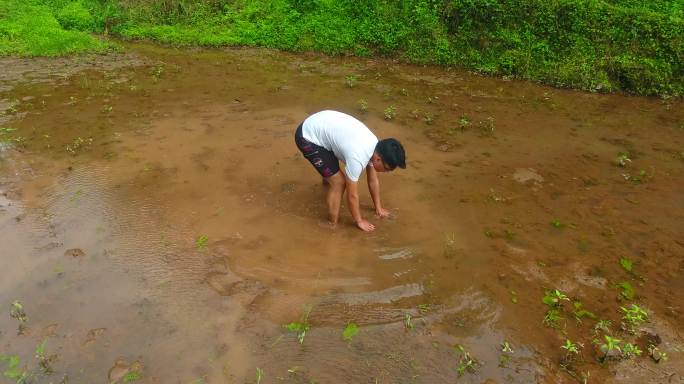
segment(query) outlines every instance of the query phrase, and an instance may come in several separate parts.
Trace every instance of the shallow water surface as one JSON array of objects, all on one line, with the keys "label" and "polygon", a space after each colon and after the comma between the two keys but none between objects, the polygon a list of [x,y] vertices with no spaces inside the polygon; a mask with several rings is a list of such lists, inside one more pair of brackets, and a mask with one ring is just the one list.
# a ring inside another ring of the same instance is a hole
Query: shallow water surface
[{"label": "shallow water surface", "polygon": [[[403,65],[388,61],[285,54],[264,50],[171,50],[133,44],[127,54],[63,63],[2,59],[9,75],[0,79],[5,114],[0,139],[0,241],[4,267],[0,273],[0,305],[9,313],[18,299],[27,318],[0,317],[1,354],[22,359],[17,369],[34,382],[257,383],[451,383],[680,382],[684,376],[682,331],[684,248],[684,104],[679,100],[591,94],[546,88],[526,83],[483,78],[461,71]],[[383,203],[393,211],[393,219],[377,220],[362,185],[362,212],[378,226],[370,235],[357,230],[344,206],[341,226],[327,228],[321,180],[293,144],[294,129],[309,114],[329,107],[360,117],[380,137],[396,137],[406,145],[408,169],[381,175]],[[604,357],[605,334],[640,347],[641,357]],[[649,320],[630,329],[620,308],[644,307]],[[568,297],[555,308],[541,302],[546,292],[558,290]],[[351,340],[343,339],[343,329],[353,322],[360,330]],[[308,329],[301,337],[284,327],[295,321]],[[561,348],[568,339],[580,346],[579,357]],[[659,347],[654,357],[649,356],[648,345]],[[657,363],[658,350],[669,356]],[[551,309],[559,319],[547,321]]]}]

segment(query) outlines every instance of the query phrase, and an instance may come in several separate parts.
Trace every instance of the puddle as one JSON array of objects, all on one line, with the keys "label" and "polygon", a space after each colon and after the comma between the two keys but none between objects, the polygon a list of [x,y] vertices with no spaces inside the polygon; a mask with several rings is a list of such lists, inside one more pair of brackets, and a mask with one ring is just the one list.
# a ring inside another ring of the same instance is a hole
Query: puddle
[{"label": "puddle", "polygon": [[[0,275],[0,307],[9,312],[17,300],[26,312],[26,321],[0,316],[1,354],[17,356],[36,382],[110,382],[181,383],[256,382],[257,367],[263,374],[262,382],[477,383],[574,382],[588,373],[591,382],[675,382],[684,374],[683,304],[684,206],[680,203],[684,175],[684,108],[680,101],[578,93],[427,67],[406,66],[387,61],[285,54],[266,50],[175,50],[131,44],[129,57],[85,59],[78,65],[61,60],[2,61],[8,70],[0,91],[13,112],[4,115],[0,133],[0,240],[4,265]],[[363,184],[361,208],[378,229],[369,235],[356,230],[346,210],[336,230],[318,224],[325,218],[321,181],[292,144],[294,129],[309,114],[329,107],[359,116],[377,135],[398,137],[407,146],[408,168],[381,177],[383,203],[393,211],[393,220],[376,220]],[[591,342],[604,336],[594,328],[599,319],[611,320],[613,336],[636,342],[640,336],[621,331],[622,308],[634,304],[647,309],[651,321],[642,325],[658,335],[669,360],[656,364],[647,355],[601,366]],[[545,326],[544,293],[558,288],[566,294],[557,328]],[[583,359],[563,369],[566,339],[584,344]],[[283,325],[303,321],[304,308],[311,308],[303,343]],[[35,349],[44,342],[45,358],[54,355],[48,376],[41,368]],[[342,330],[352,321],[360,331],[351,341],[342,339]],[[630,300],[620,295],[626,281],[636,291]],[[577,302],[596,318],[576,318]],[[350,88],[344,78],[352,74],[360,79]],[[394,105],[395,117],[386,121],[384,111]],[[631,272],[621,266],[621,258],[632,261]],[[631,162],[617,162],[628,151]]]}]

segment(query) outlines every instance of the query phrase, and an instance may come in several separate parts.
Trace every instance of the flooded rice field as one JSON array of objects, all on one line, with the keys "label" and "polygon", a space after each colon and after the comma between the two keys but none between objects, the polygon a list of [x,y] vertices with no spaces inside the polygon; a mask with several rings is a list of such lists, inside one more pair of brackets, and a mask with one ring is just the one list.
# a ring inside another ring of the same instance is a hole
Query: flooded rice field
[{"label": "flooded rice field", "polygon": [[[403,65],[389,61],[285,54],[266,50],[173,50],[133,44],[126,54],[65,59],[2,59],[0,135],[0,337],[0,382],[59,383],[674,383],[684,382],[684,104],[681,100],[602,95],[554,89],[511,80],[484,78],[461,71]],[[336,109],[359,117],[380,137],[397,137],[407,149],[407,169],[381,175],[383,203],[394,212],[391,220],[373,218],[371,197],[360,186],[362,211],[378,228],[369,234],[356,229],[345,207],[338,228],[328,229],[321,180],[294,145],[294,130],[307,115],[322,109]]]}]

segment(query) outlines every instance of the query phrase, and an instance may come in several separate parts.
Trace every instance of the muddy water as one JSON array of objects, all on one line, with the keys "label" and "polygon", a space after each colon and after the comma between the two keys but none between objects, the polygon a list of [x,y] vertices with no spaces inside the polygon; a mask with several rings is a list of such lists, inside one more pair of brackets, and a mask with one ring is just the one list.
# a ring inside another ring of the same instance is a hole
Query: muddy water
[{"label": "muddy water", "polygon": [[[488,79],[462,72],[402,65],[387,61],[299,56],[259,50],[179,51],[132,45],[127,56],[112,56],[55,68],[48,63],[5,60],[6,72],[23,74],[3,78],[4,117],[0,158],[0,241],[4,268],[0,272],[0,305],[8,314],[15,299],[21,301],[27,320],[0,317],[1,354],[21,357],[20,367],[34,382],[277,383],[465,383],[596,382],[680,382],[684,376],[682,327],[684,250],[684,104],[678,100],[599,95],[551,89],[520,82]],[[369,235],[356,230],[346,210],[337,229],[326,228],[321,181],[293,144],[294,128],[309,114],[329,107],[359,116],[379,137],[396,136],[406,145],[409,168],[381,176],[383,203],[395,213],[390,221],[373,218],[370,197],[362,192],[362,210],[379,228]],[[608,334],[643,349],[641,357],[597,362],[602,355],[591,341]],[[563,302],[555,329],[542,323],[549,307],[541,301],[546,291],[560,289],[572,300]],[[633,304],[646,309],[650,318],[632,334],[621,329],[622,308]],[[310,326],[302,342],[283,325],[304,320]],[[567,339],[583,345],[580,356],[569,361],[562,346]],[[657,363],[647,354],[647,338],[670,357]],[[343,340],[342,331],[351,321],[360,327],[351,341]],[[44,341],[44,358],[52,373],[42,370],[35,348]],[[620,283],[629,283],[636,293],[622,298]],[[613,321],[608,330],[594,330],[598,319]],[[596,316],[577,316],[576,303]],[[621,257],[633,261],[631,272],[620,266]],[[473,359],[469,369],[463,350]]]}]

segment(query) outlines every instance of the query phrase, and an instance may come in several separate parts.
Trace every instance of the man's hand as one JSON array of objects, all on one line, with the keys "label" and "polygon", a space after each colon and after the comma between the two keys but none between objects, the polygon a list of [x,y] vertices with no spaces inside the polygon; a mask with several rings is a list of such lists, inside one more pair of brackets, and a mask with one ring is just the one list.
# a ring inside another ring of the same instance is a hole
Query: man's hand
[{"label": "man's hand", "polygon": [[364,231],[365,232],[370,232],[374,230],[375,228],[375,226],[371,223],[363,219],[360,220],[356,222],[357,227]]},{"label": "man's hand", "polygon": [[392,215],[391,214],[390,210],[385,209],[381,207],[380,208],[376,208],[376,215],[381,218],[388,218]]}]

